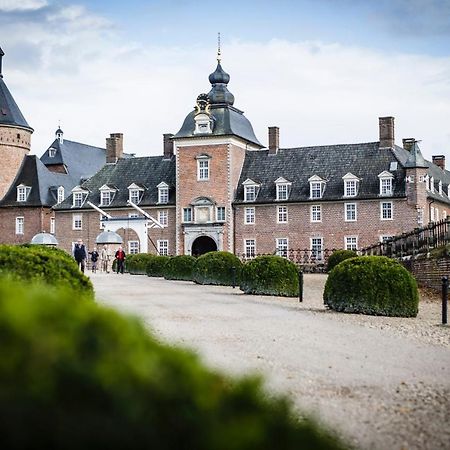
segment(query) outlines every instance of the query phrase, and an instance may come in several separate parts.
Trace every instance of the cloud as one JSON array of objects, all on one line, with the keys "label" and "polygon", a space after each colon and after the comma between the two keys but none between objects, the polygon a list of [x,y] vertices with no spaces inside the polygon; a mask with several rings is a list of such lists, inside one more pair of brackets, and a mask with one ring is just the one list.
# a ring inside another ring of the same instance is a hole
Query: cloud
[{"label": "cloud", "polygon": [[20,11],[18,12],[27,11],[33,11],[41,9],[47,6],[48,2],[45,0],[19,0],[21,1],[13,0],[0,0],[0,11],[7,12],[13,12]]}]

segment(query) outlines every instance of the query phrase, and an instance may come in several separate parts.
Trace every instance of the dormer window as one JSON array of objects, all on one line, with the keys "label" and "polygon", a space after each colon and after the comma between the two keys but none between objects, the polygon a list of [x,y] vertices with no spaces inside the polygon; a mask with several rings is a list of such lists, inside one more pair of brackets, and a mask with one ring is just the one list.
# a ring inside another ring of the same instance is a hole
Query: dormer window
[{"label": "dormer window", "polygon": [[48,156],[51,158],[55,157],[57,150],[55,148],[51,147],[50,149],[49,147]]},{"label": "dormer window", "polygon": [[260,185],[249,179],[248,179],[243,183],[244,187],[244,201],[249,202],[251,202],[255,201],[259,192]]},{"label": "dormer window", "polygon": [[17,202],[26,202],[29,194],[31,190],[31,187],[23,185],[19,185],[18,187],[17,185]]},{"label": "dormer window", "polygon": [[128,187],[129,193],[129,201],[135,204],[139,204],[142,199],[144,191],[144,187],[141,186],[134,183],[133,183]]},{"label": "dormer window", "polygon": [[196,106],[196,113],[194,117],[195,127],[194,134],[211,134],[213,127],[213,119],[209,111],[210,108],[208,96],[207,94],[201,94],[197,97]]},{"label": "dormer window", "polygon": [[443,195],[443,188],[442,181],[439,181],[439,195]]},{"label": "dormer window", "polygon": [[285,179],[281,177],[275,181],[276,187],[276,200],[280,201],[284,201],[288,199],[290,194],[291,187],[291,183]]},{"label": "dormer window", "polygon": [[158,190],[158,203],[163,204],[168,203],[169,199],[169,186],[164,182],[162,182],[157,186]]},{"label": "dormer window", "polygon": [[434,192],[434,179],[432,176],[430,179],[430,190],[433,194]]},{"label": "dormer window", "polygon": [[76,186],[76,187],[72,189],[73,197],[73,202],[72,206],[75,207],[82,207],[87,197],[88,193],[88,191],[84,189],[79,186]]},{"label": "dormer window", "polygon": [[99,188],[100,194],[100,206],[109,206],[112,202],[116,193],[117,189],[106,184]]},{"label": "dormer window", "polygon": [[320,177],[316,175],[314,175],[307,180],[310,184],[310,198],[313,199],[318,199],[322,198],[325,190],[326,182],[325,180]]},{"label": "dormer window", "polygon": [[210,176],[210,156],[205,154],[204,154],[197,156],[197,180],[202,181],[204,181],[209,180]]},{"label": "dormer window", "polygon": [[394,176],[389,172],[388,171],[384,171],[378,175],[379,181],[379,195],[382,196],[392,196],[393,192],[393,180]]},{"label": "dormer window", "polygon": [[64,199],[65,191],[63,186],[59,186],[57,190],[57,203],[61,203]]},{"label": "dormer window", "polygon": [[354,175],[350,173],[348,173],[343,177],[342,178],[344,182],[344,197],[353,197],[357,196],[359,187],[359,178]]}]

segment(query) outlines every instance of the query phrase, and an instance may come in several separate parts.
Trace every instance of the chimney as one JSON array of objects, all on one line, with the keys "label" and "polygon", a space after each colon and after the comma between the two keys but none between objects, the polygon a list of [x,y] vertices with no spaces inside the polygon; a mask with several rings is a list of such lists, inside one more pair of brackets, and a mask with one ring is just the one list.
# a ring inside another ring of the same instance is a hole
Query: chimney
[{"label": "chimney", "polygon": [[268,127],[268,138],[269,146],[268,144],[269,150],[269,154],[277,154],[277,152],[279,148],[279,127],[273,126],[272,127]]},{"label": "chimney", "polygon": [[394,133],[394,117],[379,117],[379,134],[380,148],[387,148],[385,147],[393,148],[395,144]]},{"label": "chimney", "polygon": [[109,138],[106,138],[106,163],[115,164],[117,160],[123,157],[123,133],[111,133]]},{"label": "chimney", "polygon": [[443,170],[445,170],[445,155],[436,155],[432,156],[432,162]]},{"label": "chimney", "polygon": [[416,143],[416,139],[414,138],[403,138],[402,141],[404,150],[411,151],[412,148],[414,144],[415,141]]},{"label": "chimney", "polygon": [[174,154],[174,149],[173,151],[174,144],[172,140],[173,134],[167,133],[163,135],[163,153],[164,159],[170,159],[172,158]]}]

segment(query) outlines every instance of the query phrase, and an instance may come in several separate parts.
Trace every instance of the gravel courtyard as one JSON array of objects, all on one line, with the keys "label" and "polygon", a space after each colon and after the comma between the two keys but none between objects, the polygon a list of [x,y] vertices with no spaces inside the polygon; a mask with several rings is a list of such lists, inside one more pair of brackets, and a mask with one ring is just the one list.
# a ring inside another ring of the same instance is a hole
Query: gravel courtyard
[{"label": "gravel courtyard", "polygon": [[450,449],[450,327],[440,327],[440,302],[432,298],[422,298],[419,316],[414,319],[376,317],[334,313],[323,308],[322,294],[326,276],[317,274],[305,275],[305,296],[303,305],[295,299],[243,295],[240,290],[227,287],[199,286],[189,282],[178,282],[139,276],[108,274],[89,274],[94,284],[97,298],[100,303],[139,317],[164,341],[179,344],[197,352],[208,365],[235,374],[263,373],[268,390],[286,394],[300,410],[317,416],[321,422],[333,429],[355,448],[385,450]]}]

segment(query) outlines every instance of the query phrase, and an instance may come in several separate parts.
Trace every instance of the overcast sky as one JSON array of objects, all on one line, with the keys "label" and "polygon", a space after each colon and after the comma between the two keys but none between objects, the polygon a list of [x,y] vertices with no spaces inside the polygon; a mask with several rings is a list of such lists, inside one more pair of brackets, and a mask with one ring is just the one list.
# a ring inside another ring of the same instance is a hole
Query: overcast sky
[{"label": "overcast sky", "polygon": [[162,133],[176,133],[193,107],[198,94],[209,91],[208,75],[216,68],[217,31],[222,33],[222,66],[232,76],[228,88],[235,96],[235,106],[245,112],[261,142],[267,144],[267,126],[279,125],[281,146],[288,147],[378,141],[378,116],[395,115],[397,145],[403,137],[420,138],[423,155],[445,154],[450,164],[450,0],[298,0],[256,1],[128,0],[66,1],[54,0],[0,0],[0,45],[6,54],[3,60],[4,79],[34,132],[31,152],[41,155],[51,143],[60,119],[66,139],[104,147],[106,136],[113,132],[124,132],[125,151],[139,155],[162,154]]}]

